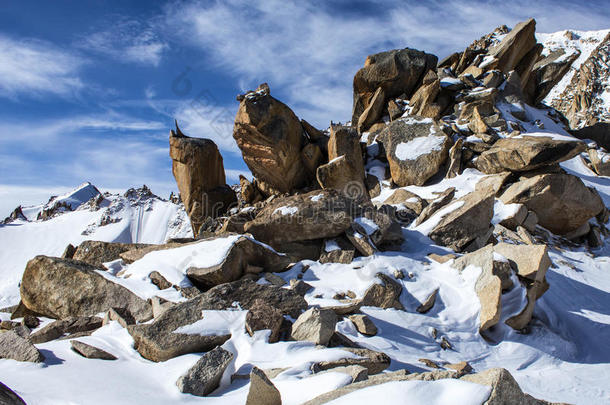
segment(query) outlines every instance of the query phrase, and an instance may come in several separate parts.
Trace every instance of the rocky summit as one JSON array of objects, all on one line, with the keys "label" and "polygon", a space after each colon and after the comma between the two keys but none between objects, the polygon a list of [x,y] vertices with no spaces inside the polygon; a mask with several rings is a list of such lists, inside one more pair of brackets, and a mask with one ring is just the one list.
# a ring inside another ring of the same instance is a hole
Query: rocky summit
[{"label": "rocky summit", "polygon": [[[231,186],[219,138],[192,125],[170,130],[167,169],[172,171],[178,192],[165,201],[145,186],[121,194],[103,193],[89,183],[38,206],[19,205],[0,225],[0,403],[190,403],[201,397],[218,404],[356,404],[375,400],[390,404],[601,404],[610,401],[610,210],[609,31],[539,34],[533,17],[510,27],[501,26],[444,59],[410,45],[361,56],[352,81],[351,121],[315,127],[306,107],[281,101],[290,98],[278,79],[237,95],[236,113],[227,141],[252,173]],[[248,72],[258,67],[244,54]],[[312,101],[324,96],[309,93]]]}]

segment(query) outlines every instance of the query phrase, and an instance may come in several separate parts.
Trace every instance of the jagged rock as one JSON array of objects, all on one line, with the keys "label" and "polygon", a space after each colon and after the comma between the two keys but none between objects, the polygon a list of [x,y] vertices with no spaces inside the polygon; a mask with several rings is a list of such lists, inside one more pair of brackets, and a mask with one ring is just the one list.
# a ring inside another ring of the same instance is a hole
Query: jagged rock
[{"label": "jagged rock", "polygon": [[4,405],[26,405],[26,403],[14,392],[7,386],[0,382],[0,403]]},{"label": "jagged rock", "polygon": [[361,133],[367,130],[373,124],[381,118],[385,104],[386,97],[383,88],[379,86],[371,98],[369,102],[368,107],[363,111],[358,120],[356,124],[357,124],[358,133]]},{"label": "jagged rock", "polygon": [[566,57],[564,49],[558,49],[551,52],[547,55],[536,62],[533,68],[533,81],[535,85],[535,97],[534,101],[537,105],[547,96],[552,89],[565,75],[569,70],[572,64],[580,55],[580,51],[574,52]]},{"label": "jagged rock", "polygon": [[397,189],[389,198],[384,201],[384,204],[392,204],[390,205],[401,204],[415,213],[415,214],[420,215],[422,211],[427,205],[427,201],[423,199],[417,195],[407,190],[403,189]]},{"label": "jagged rock", "polygon": [[425,117],[435,119],[439,118],[442,112],[442,108],[439,104],[435,102],[441,90],[440,81],[433,70],[429,70],[423,80],[422,84],[413,95],[410,100],[411,114],[417,116]]},{"label": "jagged rock", "polygon": [[345,234],[354,247],[364,256],[370,256],[376,253],[377,249],[367,234],[356,231],[353,226],[346,230]]},{"label": "jagged rock", "polygon": [[267,304],[276,308],[283,314],[287,314],[295,318],[307,307],[307,302],[292,290],[259,284],[248,280],[240,280],[235,282],[219,285],[196,297],[172,307],[150,323],[145,324],[129,325],[128,330],[134,339],[135,347],[143,357],[153,361],[164,361],[183,354],[206,351],[225,342],[231,335],[206,336],[183,334],[175,331],[181,327],[192,324],[202,319],[202,310],[220,310],[230,308],[237,302],[244,309],[249,309],[253,306],[256,299],[260,299]]},{"label": "jagged rock", "polygon": [[545,245],[516,245],[505,243],[498,243],[493,249],[513,264],[519,276],[529,280],[542,282],[548,269],[552,264],[551,260],[548,254],[548,247]]},{"label": "jagged rock", "polygon": [[270,330],[269,343],[276,343],[279,339],[280,329],[284,319],[281,311],[265,303],[264,300],[256,299],[246,315],[245,326],[246,330],[252,337],[255,332],[261,330]]},{"label": "jagged rock", "polygon": [[593,148],[588,149],[588,154],[592,165],[596,173],[601,176],[610,176],[610,154],[607,152]]},{"label": "jagged rock", "polygon": [[177,304],[173,302],[164,299],[160,297],[154,296],[156,297],[151,298],[151,304],[154,318],[158,318],[165,312]]},{"label": "jagged rock", "polygon": [[538,223],[554,233],[562,235],[569,233],[577,229],[604,209],[603,202],[597,192],[586,187],[580,178],[567,174],[542,174],[524,178],[508,187],[500,198],[504,204],[519,203],[526,205],[528,209],[535,212],[538,218]]},{"label": "jagged rock", "polygon": [[282,404],[280,392],[276,388],[265,373],[265,372],[256,367],[253,367],[250,374],[250,385],[246,402],[246,405],[280,405]]},{"label": "jagged rock", "polygon": [[189,216],[195,237],[197,237],[200,227],[207,217],[215,218],[225,213],[230,206],[235,204],[237,200],[234,192],[226,184],[225,174],[222,157],[215,143],[210,139],[186,137],[176,125],[176,131],[171,130],[169,140],[170,149],[169,153],[172,160],[172,170],[186,211]]},{"label": "jagged rock", "polygon": [[351,122],[355,125],[366,108],[370,105],[372,97],[378,88],[382,88],[386,99],[392,99],[404,93],[408,99],[421,82],[425,73],[431,69],[436,69],[437,57],[414,49],[405,48],[378,53],[367,57],[364,67],[359,70],[354,77],[353,84],[354,102]]},{"label": "jagged rock", "polygon": [[489,54],[498,61],[495,68],[507,73],[515,69],[524,57],[536,44],[535,32],[536,22],[533,18],[526,21],[518,23],[502,40],[501,42],[490,49]]},{"label": "jagged rock", "polygon": [[459,378],[462,380],[482,385],[490,386],[492,388],[491,393],[488,399],[485,403],[487,405],[541,405],[548,404],[547,402],[538,400],[528,395],[523,393],[518,384],[512,376],[506,369],[500,368],[493,368],[474,374],[468,374]]},{"label": "jagged rock", "polygon": [[245,177],[242,175],[239,176],[240,184],[240,192],[241,200],[247,204],[254,204],[260,201],[262,201],[263,197],[257,187]]},{"label": "jagged rock", "polygon": [[437,288],[431,293],[421,305],[417,308],[417,312],[422,313],[427,313],[434,306],[439,289]]},{"label": "jagged rock", "polygon": [[493,215],[494,199],[494,195],[493,191],[486,189],[476,190],[456,201],[450,204],[445,208],[455,207],[452,211],[445,215],[431,231],[428,235],[432,240],[441,245],[449,247],[455,251],[462,251],[466,249],[475,250],[485,245],[491,233],[491,229],[490,225]]},{"label": "jagged rock", "polygon": [[536,227],[538,223],[538,217],[534,211],[528,210],[527,216],[521,225],[522,226],[529,232],[532,233],[536,230]]},{"label": "jagged rock", "polygon": [[585,143],[578,141],[573,141],[555,140],[549,137],[535,136],[524,136],[519,138],[504,138],[497,141],[492,148],[482,153],[476,161],[476,168],[483,172],[491,174],[506,171],[519,172],[532,170],[547,166],[553,165],[572,158],[583,152],[586,148]]},{"label": "jagged rock", "polygon": [[475,288],[481,307],[479,318],[480,322],[479,331],[482,332],[490,328],[499,322],[501,314],[501,297],[503,285],[510,281],[511,268],[504,266],[502,262],[495,259],[492,244],[483,248],[456,259],[451,267],[461,271],[470,266],[474,266],[480,268],[481,272],[475,284]]},{"label": "jagged rock", "polygon": [[[329,165],[338,160],[341,156],[345,156],[344,166],[346,166],[341,172],[344,176],[340,179],[333,179],[333,188],[339,190],[352,199],[357,200],[364,199],[368,199],[364,182],[365,175],[364,166],[360,144],[360,138],[354,128],[334,125],[331,126],[330,137],[328,143],[328,153]],[[323,187],[324,185],[320,182]]]},{"label": "jagged rock", "polygon": [[88,344],[81,342],[77,340],[71,340],[70,342],[73,350],[84,357],[91,359],[112,360],[117,360],[117,357],[103,350]]},{"label": "jagged rock", "polygon": [[458,138],[454,145],[450,148],[449,153],[449,162],[447,172],[445,178],[453,178],[461,174],[463,169],[462,166],[462,156],[463,140],[462,138]]},{"label": "jagged rock", "polygon": [[61,257],[62,258],[68,259],[72,259],[74,255],[76,252],[77,248],[72,245],[73,244],[68,244],[65,249]]},{"label": "jagged rock", "polygon": [[298,294],[302,296],[306,295],[313,287],[309,284],[301,280],[292,279],[291,281],[290,279],[290,288],[296,292]]},{"label": "jagged rock", "polygon": [[152,318],[152,310],[149,304],[126,288],[118,284],[111,282],[95,271],[96,267],[80,262],[69,259],[52,258],[45,256],[38,256],[28,262],[20,285],[21,300],[27,308],[50,318],[59,319],[75,316],[91,316],[115,307],[125,308],[139,321],[146,321]]},{"label": "jagged rock", "polygon": [[431,177],[439,171],[440,167],[447,159],[451,141],[431,119],[420,119],[411,118],[394,120],[380,135],[386,151],[386,156],[389,163],[392,179],[398,186],[402,187],[410,185],[422,185]]},{"label": "jagged rock", "polygon": [[511,230],[516,231],[518,227],[522,225],[526,219],[528,215],[528,208],[521,204],[518,204],[518,207],[508,214],[506,217],[502,218],[499,224]]},{"label": "jagged rock", "polygon": [[285,270],[291,260],[285,254],[280,254],[266,246],[246,236],[242,236],[233,243],[229,249],[225,258],[218,264],[209,267],[201,268],[192,267],[187,269],[186,274],[191,281],[196,285],[206,289],[224,283],[235,281],[241,278],[247,271],[248,266],[255,266],[263,268],[266,272],[276,272]]},{"label": "jagged rock", "polygon": [[39,363],[45,360],[44,356],[40,352],[29,340],[20,336],[14,331],[10,330],[11,331],[0,332],[0,359],[10,359],[22,362],[32,362]]},{"label": "jagged rock", "polygon": [[247,93],[241,97],[240,105],[235,120],[233,135],[241,151],[245,162],[255,177],[271,189],[280,193],[290,192],[305,185],[308,175],[301,158],[301,151],[306,140],[304,131],[300,121],[289,107],[271,96],[267,85],[263,84],[255,91]]},{"label": "jagged rock", "polygon": [[149,245],[144,244],[138,244],[118,243],[88,240],[83,242],[77,247],[72,259],[82,261],[96,267],[96,268],[105,270],[106,268],[103,263],[119,259],[121,253],[134,249],[143,248]]},{"label": "jagged rock", "polygon": [[399,107],[395,100],[389,100],[388,103],[387,108],[389,116],[391,121],[395,120],[403,114],[403,111],[401,107]]},{"label": "jagged rock", "polygon": [[318,182],[323,189],[333,189],[342,192],[349,192],[350,197],[355,194],[364,197],[366,191],[366,187],[360,177],[363,173],[356,172],[352,164],[345,155],[343,155],[332,160],[328,163],[318,167],[316,176]]},{"label": "jagged rock", "polygon": [[403,305],[400,302],[400,296],[402,292],[402,286],[390,277],[382,273],[378,273],[376,277],[382,280],[383,284],[378,284],[376,283],[370,286],[366,291],[361,301],[361,306],[373,306],[385,309],[389,308],[404,309]]},{"label": "jagged rock", "polygon": [[450,187],[444,191],[435,199],[426,206],[421,212],[416,221],[416,226],[424,222],[437,212],[439,210],[451,202],[454,198],[456,189],[454,187]]},{"label": "jagged rock", "polygon": [[327,345],[331,337],[334,332],[337,319],[335,312],[327,309],[311,308],[299,316],[292,327],[291,337],[296,340],[307,341],[322,345]]},{"label": "jagged rock", "polygon": [[216,348],[204,354],[187,373],[181,376],[176,382],[180,392],[191,394],[197,396],[206,396],[214,391],[218,387],[223,374],[233,359],[234,354],[220,347]]},{"label": "jagged rock", "polygon": [[335,237],[343,233],[351,225],[353,213],[357,212],[354,202],[337,191],[331,190],[318,190],[305,194],[276,199],[259,212],[256,218],[245,225],[245,230],[253,235],[258,240],[275,246],[282,243]]},{"label": "jagged rock", "polygon": [[348,317],[355,327],[357,331],[364,335],[369,336],[373,336],[377,334],[377,328],[371,319],[366,315],[359,314],[355,314]]},{"label": "jagged rock", "polygon": [[136,324],[136,321],[133,317],[129,311],[122,308],[110,308],[106,313],[103,320],[103,325],[106,325],[111,322],[114,321],[118,322],[121,327],[126,328],[130,325]]},{"label": "jagged rock", "polygon": [[89,317],[74,317],[55,321],[48,324],[39,330],[30,335],[29,340],[35,344],[45,343],[62,337],[67,334],[72,334],[84,332],[91,332],[101,327],[103,323],[103,319],[95,316]]},{"label": "jagged rock", "polygon": [[339,367],[357,365],[367,368],[369,376],[380,373],[390,366],[391,358],[384,353],[364,348],[341,347],[341,349],[359,356],[359,358],[350,357],[332,361],[324,361],[315,363],[310,367],[314,373]]},{"label": "jagged rock", "polygon": [[160,273],[156,271],[152,271],[148,276],[152,284],[156,285],[159,289],[160,290],[164,290],[172,287],[172,283],[171,283]]}]

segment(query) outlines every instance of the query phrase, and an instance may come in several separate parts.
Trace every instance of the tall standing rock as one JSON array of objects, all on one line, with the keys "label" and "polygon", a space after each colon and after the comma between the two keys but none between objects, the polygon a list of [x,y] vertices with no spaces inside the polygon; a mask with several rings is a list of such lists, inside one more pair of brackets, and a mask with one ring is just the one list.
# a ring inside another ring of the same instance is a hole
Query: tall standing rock
[{"label": "tall standing rock", "polygon": [[264,183],[264,188],[272,192],[287,193],[304,186],[308,179],[308,173],[301,157],[301,152],[306,140],[303,128],[300,121],[290,108],[270,95],[268,86],[264,83],[257,90],[238,97],[240,104],[235,121],[233,136],[242,153],[245,162],[258,181]]},{"label": "tall standing rock", "polygon": [[180,194],[190,219],[194,235],[197,235],[200,227],[207,217],[215,218],[225,213],[230,206],[236,202],[236,196],[232,189],[226,185],[225,174],[222,157],[217,146],[212,140],[200,138],[193,138],[185,136],[176,125],[176,131],[170,130],[170,156],[172,160],[172,171],[177,183]]},{"label": "tall standing rock", "polygon": [[[380,87],[386,99],[396,98],[404,93],[407,97],[411,96],[421,83],[423,77],[428,70],[436,68],[438,57],[414,49],[406,48],[378,53],[367,57],[364,67],[359,70],[354,77],[353,84],[354,99],[352,117],[352,125],[358,124],[361,115],[369,106],[373,100],[375,94]],[[376,121],[379,117],[375,117],[370,114],[366,118],[367,123]]]},{"label": "tall standing rock", "polygon": [[496,68],[506,73],[516,68],[519,63],[536,44],[535,32],[536,22],[532,17],[529,20],[519,23],[504,37],[502,41],[491,49],[489,54],[497,60]]}]

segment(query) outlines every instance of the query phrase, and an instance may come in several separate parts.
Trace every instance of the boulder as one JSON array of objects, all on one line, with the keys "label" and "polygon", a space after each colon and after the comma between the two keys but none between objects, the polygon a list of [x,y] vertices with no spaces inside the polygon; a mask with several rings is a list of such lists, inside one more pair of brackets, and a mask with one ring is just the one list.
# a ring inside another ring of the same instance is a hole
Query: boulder
[{"label": "boulder", "polygon": [[119,256],[125,264],[130,264],[142,258],[147,254],[151,252],[170,249],[171,249],[186,245],[183,243],[171,242],[163,244],[155,245],[144,245],[144,247],[135,247],[135,246],[131,249],[119,254]]},{"label": "boulder", "polygon": [[391,196],[384,201],[384,204],[396,205],[401,204],[407,208],[413,211],[415,214],[420,215],[423,209],[427,206],[428,202],[420,197],[416,194],[409,191],[401,188],[396,190]]},{"label": "boulder", "polygon": [[24,305],[29,309],[50,318],[61,319],[76,316],[91,316],[115,307],[123,308],[129,311],[136,320],[143,322],[152,318],[152,310],[149,304],[126,288],[110,281],[95,271],[96,267],[78,261],[42,256],[37,256],[29,261],[24,272],[20,287],[21,299]]},{"label": "boulder", "polygon": [[533,68],[533,75],[532,79],[535,85],[535,97],[534,101],[536,105],[541,102],[564,76],[569,70],[573,62],[582,54],[577,50],[566,57],[565,50],[560,48],[551,52],[547,55],[536,62]]},{"label": "boulder", "polygon": [[404,308],[400,301],[400,296],[402,292],[402,285],[397,282],[390,277],[382,273],[377,273],[376,277],[382,281],[382,285],[376,283],[370,286],[365,292],[361,302],[361,306],[372,306],[387,309],[387,308],[404,309]]},{"label": "boulder", "polygon": [[42,362],[46,359],[35,346],[27,339],[18,335],[15,331],[9,330],[11,331],[4,331],[0,332],[0,359],[10,359],[22,362],[33,362],[38,363]]},{"label": "boulder", "polygon": [[598,193],[593,189],[587,188],[580,178],[572,175],[560,173],[553,173],[549,174],[541,174],[523,178],[506,189],[500,198],[504,204],[517,203],[524,204],[530,210],[535,212],[538,218],[538,224],[556,234],[563,235],[574,231],[601,212],[604,208],[604,204]]},{"label": "boulder", "polygon": [[359,314],[349,315],[349,320],[353,323],[357,331],[366,336],[373,336],[377,334],[377,328],[371,319],[367,315]]},{"label": "boulder", "polygon": [[532,17],[526,21],[518,23],[502,40],[502,41],[490,49],[489,55],[497,60],[495,68],[505,73],[507,73],[515,69],[519,63],[524,57],[536,44],[535,32],[536,22]]},{"label": "boulder", "polygon": [[335,237],[341,234],[351,226],[353,213],[357,212],[357,207],[352,200],[334,190],[318,190],[305,194],[275,199],[257,214],[256,218],[245,225],[245,231],[251,233],[258,240],[274,246],[287,242],[301,241]]},{"label": "boulder", "polygon": [[444,191],[428,204],[421,212],[416,221],[416,226],[424,222],[442,208],[451,202],[454,198],[456,189],[454,187],[450,187]]},{"label": "boulder", "polygon": [[170,149],[169,153],[172,160],[172,170],[186,211],[189,216],[195,238],[198,234],[199,229],[204,220],[209,217],[215,218],[225,213],[230,206],[236,204],[236,195],[226,184],[225,174],[222,157],[216,144],[210,139],[186,137],[176,125],[176,131],[171,130],[169,139]]},{"label": "boulder", "polygon": [[501,255],[511,263],[519,276],[527,279],[533,282],[534,281],[542,282],[548,269],[552,264],[551,260],[548,254],[548,247],[545,245],[517,245],[506,243],[499,243],[494,246],[493,250]]},{"label": "boulder", "polygon": [[386,151],[386,156],[389,163],[392,179],[398,186],[402,187],[410,185],[422,185],[431,177],[438,172],[441,166],[447,159],[451,141],[440,129],[435,122],[430,119],[423,119],[410,118],[395,120],[389,124],[380,136]]},{"label": "boulder", "polygon": [[377,248],[370,238],[366,233],[362,233],[357,230],[356,231],[353,226],[346,230],[345,234],[348,239],[360,254],[364,256],[371,256],[377,252]]},{"label": "boulder", "polygon": [[328,153],[329,165],[344,155],[344,165],[348,167],[342,170],[343,176],[340,180],[335,178],[334,183],[334,188],[342,192],[354,200],[367,199],[366,187],[364,183],[365,173],[359,134],[351,127],[331,125],[330,137],[328,143]]},{"label": "boulder", "polygon": [[269,343],[274,343],[279,340],[280,330],[284,319],[281,311],[262,301],[264,300],[256,299],[246,315],[245,326],[246,330],[250,336],[253,336],[256,331],[263,330],[270,330]]},{"label": "boulder", "polygon": [[96,268],[106,270],[106,268],[102,263],[113,261],[121,258],[120,255],[125,252],[130,250],[143,248],[150,245],[141,244],[115,243],[111,242],[95,241],[90,240],[82,242],[77,248],[71,259],[82,261],[96,267]]},{"label": "boulder", "polygon": [[588,155],[594,170],[599,176],[610,176],[610,154],[600,149],[590,148],[588,151]]},{"label": "boulder", "polygon": [[479,317],[480,321],[479,331],[482,332],[497,324],[500,320],[501,312],[501,297],[503,286],[510,282],[511,270],[507,263],[497,260],[494,256],[493,244],[473,252],[465,255],[455,260],[452,266],[461,272],[468,267],[473,266],[481,269],[480,274],[475,284],[475,290],[479,299],[481,308]]},{"label": "boulder", "polygon": [[348,357],[336,360],[318,362],[313,364],[311,368],[314,373],[339,367],[343,367],[356,365],[361,366],[366,368],[369,376],[380,373],[390,366],[391,360],[389,356],[384,353],[364,348],[343,347],[340,349],[356,355],[357,357]]},{"label": "boulder", "polygon": [[440,118],[443,108],[439,104],[435,102],[441,90],[440,81],[434,71],[430,69],[424,79],[424,83],[420,86],[410,99],[409,105],[411,108],[411,115],[436,119]]},{"label": "boulder", "polygon": [[355,254],[355,247],[345,238],[338,238],[334,239],[330,239],[325,241],[323,250],[319,259],[320,263],[339,263],[348,264],[352,262]]},{"label": "boulder", "polygon": [[492,148],[482,153],[475,162],[477,169],[488,174],[498,173],[506,171],[519,172],[532,170],[556,164],[573,158],[578,155],[586,149],[586,145],[582,142],[578,141],[555,140],[549,137],[537,136],[525,136],[517,138],[503,138],[494,143]]},{"label": "boulder", "polygon": [[250,385],[246,402],[246,405],[281,405],[282,403],[280,393],[267,376],[265,372],[256,367],[253,367],[250,376]]},{"label": "boulder", "polygon": [[354,196],[358,199],[367,196],[366,188],[361,178],[364,172],[360,173],[356,172],[353,166],[344,154],[332,160],[328,163],[317,167],[316,177],[319,184],[323,189],[333,189],[342,192],[346,192],[349,196]]},{"label": "boulder", "polygon": [[235,281],[241,278],[248,270],[249,266],[261,267],[265,272],[277,272],[285,270],[288,265],[291,261],[286,255],[278,253],[269,247],[256,241],[249,237],[243,236],[233,243],[229,249],[224,259],[218,264],[208,267],[191,267],[187,269],[186,274],[191,281],[196,285],[204,289],[207,289],[220,284]]},{"label": "boulder", "polygon": [[485,245],[491,233],[491,221],[493,217],[494,197],[493,191],[486,189],[482,189],[473,191],[462,198],[448,205],[445,209],[453,208],[450,212],[446,214],[430,232],[428,235],[433,241],[440,245],[449,247],[455,251],[459,252],[466,249],[475,250]]},{"label": "boulder", "polygon": [[241,151],[245,162],[256,179],[265,184],[271,189],[281,193],[286,193],[300,188],[306,184],[308,174],[301,158],[301,152],[306,140],[304,131],[300,121],[289,107],[271,96],[267,85],[263,84],[255,91],[247,93],[240,97],[240,105],[235,120],[233,135]]},{"label": "boulder", "polygon": [[103,322],[102,318],[94,316],[89,317],[73,317],[55,321],[48,324],[39,330],[30,335],[29,340],[35,344],[45,343],[71,334],[86,332],[91,332],[101,327]]},{"label": "boulder", "polygon": [[307,303],[302,297],[292,290],[266,285],[260,285],[252,281],[243,279],[238,281],[217,286],[198,296],[168,309],[151,323],[128,326],[128,331],[134,339],[135,347],[143,357],[153,361],[164,361],[183,354],[206,351],[224,343],[231,335],[207,336],[184,334],[175,331],[181,327],[192,324],[202,319],[202,310],[221,310],[233,307],[234,303],[239,303],[240,308],[249,309],[254,305],[256,299],[260,299],[267,304],[279,310],[282,314],[286,314],[296,318],[307,307]]},{"label": "boulder", "polygon": [[408,99],[419,86],[425,73],[431,69],[435,69],[438,60],[436,56],[412,49],[407,48],[388,51],[368,56],[363,67],[354,76],[353,84],[354,102],[351,122],[356,125],[364,110],[368,108],[374,95],[378,88],[382,89],[387,100],[397,97],[404,93]]},{"label": "boulder", "polygon": [[206,353],[188,370],[186,374],[182,375],[176,382],[180,392],[202,397],[212,393],[219,385],[224,372],[233,359],[234,355],[221,347],[217,347]]},{"label": "boulder", "polygon": [[295,340],[312,342],[321,345],[327,345],[334,332],[337,321],[337,317],[334,311],[326,309],[311,308],[299,316],[292,326],[291,337]]},{"label": "boulder", "polygon": [[421,305],[417,308],[417,312],[422,313],[426,313],[432,309],[435,303],[438,293],[439,289],[438,288],[433,291],[433,292],[429,294],[425,301],[421,303]]},{"label": "boulder", "polygon": [[117,357],[103,350],[88,344],[81,342],[77,340],[70,340],[71,346],[74,351],[86,358],[92,359],[109,360],[117,360]]},{"label": "boulder", "polygon": [[0,382],[0,403],[4,405],[26,405],[26,403],[14,392],[7,386]]},{"label": "boulder", "polygon": [[368,129],[377,121],[382,117],[383,111],[385,104],[386,99],[384,91],[382,87],[379,87],[375,92],[371,98],[368,106],[362,113],[359,118],[357,122],[357,127],[358,133],[362,133]]},{"label": "boulder", "polygon": [[548,404],[547,402],[538,400],[528,395],[523,393],[518,384],[508,370],[501,368],[493,368],[474,374],[468,374],[460,378],[461,380],[491,387],[491,393],[488,399],[485,403],[487,405],[541,405]]}]

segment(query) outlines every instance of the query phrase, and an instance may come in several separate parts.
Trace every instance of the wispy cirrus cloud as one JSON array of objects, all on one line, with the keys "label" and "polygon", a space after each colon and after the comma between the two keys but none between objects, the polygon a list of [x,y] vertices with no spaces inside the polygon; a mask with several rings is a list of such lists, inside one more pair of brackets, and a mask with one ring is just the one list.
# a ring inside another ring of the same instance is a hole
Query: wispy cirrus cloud
[{"label": "wispy cirrus cloud", "polygon": [[163,54],[169,47],[159,34],[152,21],[144,22],[119,16],[113,16],[112,22],[104,25],[100,28],[83,36],[76,44],[78,48],[104,56],[125,63],[134,63],[142,65],[158,66],[162,59]]},{"label": "wispy cirrus cloud", "polygon": [[579,5],[573,2],[544,0],[537,2],[521,0],[507,2],[485,1],[359,1],[355,3],[343,1],[323,2],[279,0],[253,2],[245,0],[207,1],[188,0],[171,3],[166,8],[166,25],[175,36],[174,40],[199,48],[206,56],[206,61],[219,69],[232,73],[245,90],[265,81],[269,83],[273,94],[275,90],[299,115],[322,126],[328,125],[330,120],[346,120],[351,112],[353,75],[363,64],[368,54],[396,48],[410,47],[420,49],[443,57],[454,51],[462,50],[471,42],[502,24],[512,25],[531,16],[538,18],[538,31],[556,31],[567,28],[584,29],[598,29],[607,24],[610,13],[602,3]]},{"label": "wispy cirrus cloud", "polygon": [[11,98],[17,98],[21,96],[40,96],[49,94],[61,96],[71,96],[79,92],[84,85],[80,77],[80,70],[87,61],[72,51],[58,47],[49,42],[35,39],[18,39],[0,34],[0,96]]}]

